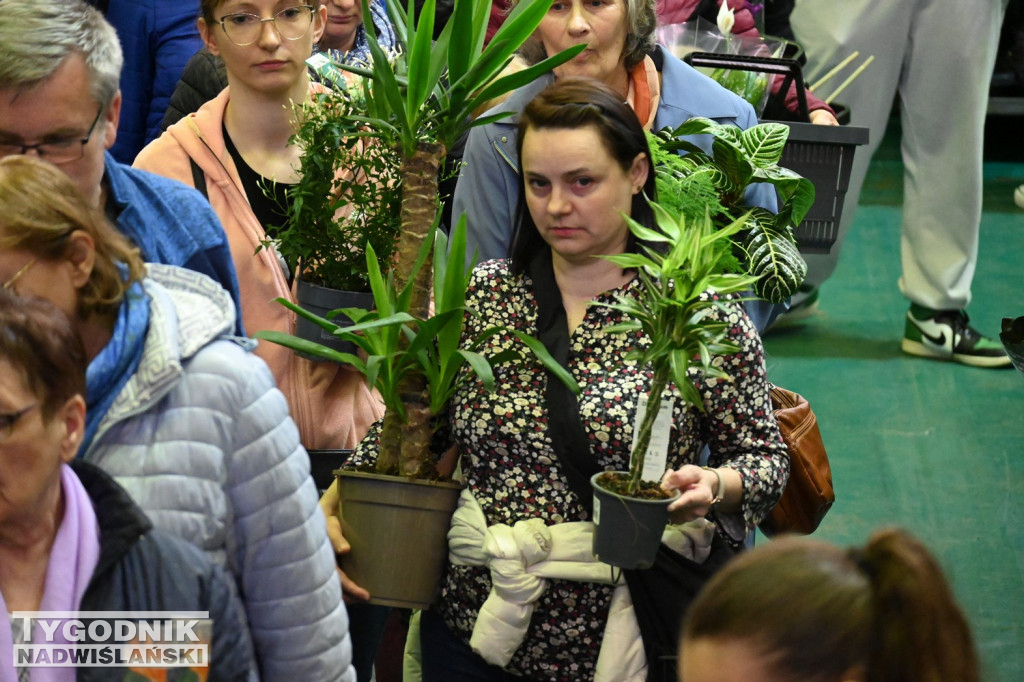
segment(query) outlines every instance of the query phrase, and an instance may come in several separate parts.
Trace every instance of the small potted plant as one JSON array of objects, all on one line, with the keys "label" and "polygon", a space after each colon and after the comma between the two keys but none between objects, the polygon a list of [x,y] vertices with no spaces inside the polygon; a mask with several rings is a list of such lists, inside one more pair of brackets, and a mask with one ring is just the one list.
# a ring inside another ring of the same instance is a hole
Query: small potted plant
[{"label": "small potted plant", "polygon": [[745,215],[722,228],[715,225],[708,214],[696,219],[673,215],[661,205],[653,204],[657,229],[649,229],[628,218],[629,228],[641,245],[641,252],[604,256],[625,269],[635,269],[642,285],[639,296],[620,295],[613,307],[625,314],[627,320],[604,329],[608,334],[641,331],[651,341],[647,347],[634,349],[626,358],[650,367],[653,375],[647,405],[634,440],[629,472],[601,472],[590,478],[594,493],[594,552],[603,562],[623,568],[649,568],[653,563],[668,516],[667,506],[674,498],[660,488],[661,471],[643,472],[653,430],[667,388],[672,384],[681,398],[703,412],[703,403],[691,370],[702,376],[728,381],[730,377],[713,364],[715,357],[736,352],[739,348],[725,339],[728,324],[711,314],[725,304],[724,297],[748,290],[754,278],[748,275],[724,271],[731,256],[730,239],[745,228]]},{"label": "small potted plant", "polygon": [[[336,309],[373,307],[366,264],[366,250],[369,245],[385,263],[393,257],[400,226],[401,187],[399,177],[400,157],[388,130],[377,131],[372,143],[367,143],[362,125],[352,118],[365,111],[362,88],[343,79],[334,83],[335,88],[318,94],[313,100],[295,105],[295,114],[299,123],[294,138],[303,150],[298,182],[287,190],[292,201],[287,207],[285,225],[271,229],[263,247],[274,249],[297,277],[296,299],[301,307],[324,317]],[[351,353],[355,347],[330,335],[304,317],[298,317],[296,335]]]}]

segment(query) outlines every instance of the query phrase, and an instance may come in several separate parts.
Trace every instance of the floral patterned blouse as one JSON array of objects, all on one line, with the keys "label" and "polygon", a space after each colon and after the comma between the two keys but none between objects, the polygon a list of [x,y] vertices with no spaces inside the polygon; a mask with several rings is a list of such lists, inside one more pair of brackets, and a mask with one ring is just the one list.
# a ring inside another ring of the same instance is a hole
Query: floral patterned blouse
[{"label": "floral patterned blouse", "polygon": [[[567,483],[547,431],[545,402],[546,372],[509,332],[491,337],[485,355],[516,347],[524,357],[523,362],[495,367],[496,390],[489,394],[478,380],[469,382],[458,391],[450,407],[451,433],[460,450],[462,473],[491,525],[538,517],[550,524],[588,519],[588,514]],[[772,414],[760,337],[739,304],[725,306],[730,338],[742,349],[715,361],[734,381],[696,379],[706,414],[684,404],[680,393],[670,384],[674,399],[668,463],[673,468],[698,461],[704,443],[709,444],[711,466],[727,466],[739,472],[745,488],[741,515],[714,518],[722,535],[736,547],[775,504],[788,477],[789,458]],[[621,288],[602,294],[570,336],[569,369],[581,387],[580,416],[600,467],[611,470],[627,469],[638,398],[648,392],[651,373],[622,357],[631,349],[649,343],[641,333],[605,335],[603,328],[621,321],[622,314],[608,306],[618,293],[632,294],[640,289],[636,278]],[[527,636],[506,669],[536,680],[587,680],[593,677],[613,587],[553,579],[537,603]],[[537,303],[528,276],[515,276],[501,260],[483,263],[474,270],[466,303],[480,315],[468,317],[466,338],[472,338],[487,327],[499,324],[536,336]],[[439,610],[452,632],[468,643],[478,613],[492,586],[488,568],[448,565]],[[351,463],[372,457],[365,440]]]}]

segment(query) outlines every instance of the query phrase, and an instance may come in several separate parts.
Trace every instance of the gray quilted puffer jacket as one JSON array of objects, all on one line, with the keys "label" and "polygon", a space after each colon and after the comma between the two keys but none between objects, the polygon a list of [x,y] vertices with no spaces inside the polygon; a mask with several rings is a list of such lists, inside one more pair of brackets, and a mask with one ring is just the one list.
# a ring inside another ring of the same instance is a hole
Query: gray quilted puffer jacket
[{"label": "gray quilted puffer jacket", "polygon": [[230,570],[237,581],[263,680],[324,680],[355,681],[347,615],[309,463],[284,398],[263,361],[250,352],[253,343],[228,336],[236,323],[234,305],[221,287],[204,275],[172,266],[149,264],[143,284],[150,298],[151,316],[140,364],[103,419],[84,458],[112,474],[157,526],[189,541]]}]

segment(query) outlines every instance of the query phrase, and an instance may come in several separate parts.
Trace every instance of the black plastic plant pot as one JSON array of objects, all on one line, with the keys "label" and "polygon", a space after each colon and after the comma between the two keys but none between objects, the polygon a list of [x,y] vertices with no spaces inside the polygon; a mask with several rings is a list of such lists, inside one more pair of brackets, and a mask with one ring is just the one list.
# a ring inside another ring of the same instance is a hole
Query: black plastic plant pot
[{"label": "black plastic plant pot", "polygon": [[[365,292],[353,292],[328,288],[306,282],[300,279],[297,286],[296,301],[299,306],[319,316],[330,319],[340,326],[350,326],[352,320],[341,314],[332,318],[327,317],[329,312],[341,308],[360,308],[369,310],[374,308],[373,294]],[[339,339],[314,323],[300,316],[297,320],[295,335],[301,338],[318,343],[340,352],[355,353],[357,349],[353,343]],[[314,361],[323,360],[300,352],[301,356]]]},{"label": "black plastic plant pot", "polygon": [[[668,505],[679,495],[678,491],[673,497],[662,500],[653,500],[633,498],[608,491],[598,484],[597,479],[606,472],[600,472],[589,479],[594,493],[593,501],[595,530],[593,541],[593,552],[600,561],[624,569],[645,569],[653,566],[664,529],[668,521]],[[625,476],[627,472],[613,472]]]}]

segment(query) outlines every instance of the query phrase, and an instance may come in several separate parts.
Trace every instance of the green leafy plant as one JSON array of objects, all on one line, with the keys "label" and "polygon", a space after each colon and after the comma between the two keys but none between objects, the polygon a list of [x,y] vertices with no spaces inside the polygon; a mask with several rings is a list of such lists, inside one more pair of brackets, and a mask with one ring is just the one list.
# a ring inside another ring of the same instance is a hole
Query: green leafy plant
[{"label": "green leafy plant", "polygon": [[629,229],[642,245],[640,252],[603,256],[608,260],[624,268],[636,270],[641,284],[639,296],[621,294],[612,307],[624,313],[625,321],[605,328],[606,334],[642,331],[650,340],[649,347],[632,349],[626,358],[651,368],[653,375],[647,408],[636,435],[630,465],[627,494],[634,495],[639,491],[645,457],[663,393],[671,380],[686,402],[703,411],[703,402],[689,371],[696,368],[702,376],[730,380],[727,374],[714,365],[714,357],[736,352],[738,347],[726,339],[729,323],[711,315],[726,305],[724,297],[748,290],[754,280],[753,276],[725,271],[728,260],[720,246],[745,229],[746,215],[722,227],[715,225],[708,214],[696,219],[673,214],[663,206],[652,202],[657,229],[649,229],[628,218]]},{"label": "green leafy plant", "polygon": [[[443,232],[431,230],[413,266],[413,276],[425,268],[433,252],[434,313],[427,318],[419,318],[412,313],[414,277],[400,286],[393,271],[384,275],[372,246],[367,247],[365,259],[376,310],[344,309],[340,311],[354,321],[354,325],[343,327],[328,319],[315,315],[284,299],[277,301],[333,335],[356,345],[364,355],[340,352],[314,342],[279,332],[263,331],[255,336],[322,359],[348,363],[365,375],[369,384],[377,388],[385,402],[386,410],[377,472],[420,478],[433,478],[432,462],[398,458],[399,444],[386,441],[401,436],[400,426],[412,416],[408,410],[421,410],[419,417],[436,427],[454,393],[464,382],[479,379],[489,391],[494,387],[493,365],[523,359],[519,352],[511,349],[488,358],[478,352],[492,335],[511,332],[547,367],[571,387],[579,391],[570,374],[553,359],[542,344],[522,333],[502,326],[491,326],[469,342],[463,340],[465,316],[478,314],[466,306],[466,296],[471,270],[466,264],[465,220],[460,220],[449,242]],[[425,378],[429,400],[423,403],[403,401],[402,388],[409,374],[419,374]]]},{"label": "green leafy plant", "polygon": [[[348,87],[342,80],[335,89],[293,107],[299,125],[293,139],[303,150],[298,182],[287,190],[292,201],[288,206],[284,226],[270,229],[262,247],[274,247],[292,270],[301,265],[301,280],[317,285],[348,291],[369,291],[369,280],[365,265],[367,248],[371,246],[382,262],[389,262],[393,256],[400,227],[401,187],[399,172],[401,159],[387,129],[379,131],[371,141],[364,137],[364,127],[352,118],[365,112],[361,87]],[[347,207],[342,218],[339,211]]]},{"label": "green leafy plant", "polygon": [[[551,0],[518,3],[486,46],[484,42],[491,6],[490,0],[455,0],[449,20],[433,41],[436,0],[426,0],[418,14],[413,0],[403,9],[400,2],[387,3],[401,47],[396,55],[386,55],[377,43],[367,1],[363,0],[363,13],[372,63],[369,68],[337,63],[334,67],[364,76],[365,113],[352,115],[349,119],[361,125],[365,137],[382,136],[393,141],[400,160],[401,209],[400,232],[392,275],[397,292],[411,283],[408,314],[420,321],[428,319],[432,281],[431,252],[423,248],[438,215],[438,171],[445,153],[470,126],[496,120],[492,115],[472,120],[471,113],[486,102],[522,86],[580,53],[586,46],[579,45],[521,71],[501,75],[519,47],[534,32],[550,7]],[[402,460],[400,471],[405,475],[418,475],[432,467],[429,447],[432,431],[429,406],[432,402],[428,373],[413,369],[397,380],[397,393],[402,396],[404,421],[387,419],[381,445],[381,458]]]},{"label": "green leafy plant", "polygon": [[[753,290],[758,296],[773,303],[783,302],[796,292],[806,275],[806,264],[797,247],[794,231],[813,203],[815,194],[812,181],[778,165],[789,133],[789,126],[777,123],[762,123],[745,130],[703,118],[692,118],[673,130],[667,129],[649,135],[655,169],[659,201],[690,220],[698,219],[709,209],[714,223],[720,227],[732,224],[740,215],[747,214],[745,228],[734,235],[730,246],[737,256],[730,269],[754,276]],[[745,191],[753,183],[769,183],[777,190],[780,208],[776,214],[759,207],[750,208],[744,204]],[[705,134],[713,136],[711,155],[681,136]]]}]

